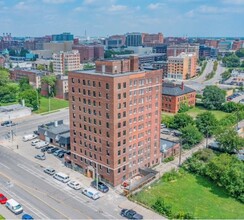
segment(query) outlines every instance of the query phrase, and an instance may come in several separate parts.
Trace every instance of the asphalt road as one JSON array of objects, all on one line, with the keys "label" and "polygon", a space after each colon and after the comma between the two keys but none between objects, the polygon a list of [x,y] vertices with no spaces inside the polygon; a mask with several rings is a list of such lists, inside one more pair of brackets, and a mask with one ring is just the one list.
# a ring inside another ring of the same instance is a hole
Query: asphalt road
[{"label": "asphalt road", "polygon": [[119,213],[113,214],[113,210],[108,213],[97,208],[97,201],[94,201],[82,195],[80,191],[76,191],[70,188],[66,185],[53,179],[53,177],[45,174],[40,166],[9,150],[4,147],[0,146],[0,191],[10,198],[13,198],[23,205],[24,211],[30,214],[37,219],[104,219],[119,218]]},{"label": "asphalt road", "polygon": [[65,124],[69,124],[69,111],[68,109],[64,109],[57,112],[51,114],[45,115],[40,115],[34,114],[28,117],[22,118],[23,119],[12,120],[17,123],[17,125],[12,127],[4,128],[6,127],[0,127],[0,139],[2,138],[6,138],[7,132],[13,129],[14,133],[21,136],[25,136],[24,135],[33,133],[33,130],[37,130],[38,125],[44,124],[50,122],[50,121],[63,120]]}]

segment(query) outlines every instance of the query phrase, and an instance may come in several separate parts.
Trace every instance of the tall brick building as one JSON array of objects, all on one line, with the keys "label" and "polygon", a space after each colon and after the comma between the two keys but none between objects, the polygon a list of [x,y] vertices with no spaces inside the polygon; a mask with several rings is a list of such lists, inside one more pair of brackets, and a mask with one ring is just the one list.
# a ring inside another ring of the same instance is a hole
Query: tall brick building
[{"label": "tall brick building", "polygon": [[70,124],[71,132],[71,163],[76,166],[86,175],[93,177],[97,171],[101,179],[106,181],[115,186],[120,184],[125,180],[139,173],[139,168],[150,167],[160,162],[160,143],[161,101],[162,81],[161,83],[162,74],[161,70],[149,71],[139,71],[138,57],[131,57],[128,59],[96,61],[96,70],[88,71],[75,71],[69,73]]}]

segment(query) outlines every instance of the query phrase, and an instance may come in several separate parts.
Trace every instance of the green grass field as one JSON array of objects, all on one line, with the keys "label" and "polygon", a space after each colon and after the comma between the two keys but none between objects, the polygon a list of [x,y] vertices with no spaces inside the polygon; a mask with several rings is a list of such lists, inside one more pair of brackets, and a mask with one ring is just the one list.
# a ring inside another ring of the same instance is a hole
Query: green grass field
[{"label": "green grass field", "polygon": [[207,179],[203,177],[191,174],[184,172],[178,179],[170,182],[165,182],[161,179],[156,183],[152,185],[150,189],[148,187],[131,198],[134,200],[136,200],[148,206],[153,205],[158,197],[164,198],[165,203],[172,206],[172,210],[175,214],[181,211],[192,213],[195,218],[206,219],[244,219],[244,205],[233,198],[227,195],[223,189],[213,184]]},{"label": "green grass field", "polygon": [[[195,107],[187,111],[186,113],[195,118],[198,114],[208,111],[208,110],[202,107],[198,106],[196,107]],[[212,112],[215,116],[217,120],[219,120],[227,116],[229,113],[224,112],[222,111],[212,110],[209,112]]]},{"label": "green grass field", "polygon": [[[208,111],[212,112],[215,116],[217,120],[222,120],[220,119],[224,118],[230,114],[222,111],[214,110],[208,110],[202,107],[198,106],[197,106],[193,108],[192,108],[186,112],[185,113],[193,117],[194,118],[196,118],[197,115],[202,113]],[[172,117],[176,114],[166,112],[162,112],[162,120],[164,120],[164,118]]]},{"label": "green grass field", "polygon": [[0,216],[0,220],[5,220],[5,219],[1,214]]},{"label": "green grass field", "polygon": [[[69,106],[69,102],[67,100],[52,98],[50,98],[50,111],[54,111],[60,109],[65,108]],[[45,97],[41,97],[40,103],[41,101],[40,108],[36,111],[34,112],[40,114],[41,113],[48,112],[49,110],[49,99]]]}]

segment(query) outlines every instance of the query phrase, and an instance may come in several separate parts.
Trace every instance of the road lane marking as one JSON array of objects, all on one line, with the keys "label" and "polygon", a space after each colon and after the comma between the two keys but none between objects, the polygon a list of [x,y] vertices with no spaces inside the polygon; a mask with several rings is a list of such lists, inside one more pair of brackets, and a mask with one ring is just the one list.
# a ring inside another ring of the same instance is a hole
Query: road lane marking
[{"label": "road lane marking", "polygon": [[0,161],[0,165],[10,170],[12,168],[10,168],[2,163]]},{"label": "road lane marking", "polygon": [[[83,205],[88,207],[101,214],[101,210],[97,208],[97,206],[91,198],[86,197],[86,199],[80,196],[83,194],[81,192],[80,195],[75,194],[72,192],[73,190],[65,184],[60,182],[61,181],[56,180],[52,177],[48,175],[43,175],[44,173],[37,169],[33,167],[32,168],[32,169],[22,164],[17,164],[17,166],[28,172],[37,177],[38,177],[43,180],[43,181],[56,188],[61,191],[60,187],[64,187],[62,189],[62,191],[64,191],[69,195],[67,196],[72,196],[73,199],[83,204]],[[102,215],[113,219],[116,217],[104,211],[102,211]],[[61,201],[59,202],[63,203],[65,202]],[[52,180],[48,178],[51,177],[52,179]],[[35,169],[36,171],[33,170]],[[49,196],[50,198],[50,195]]]}]

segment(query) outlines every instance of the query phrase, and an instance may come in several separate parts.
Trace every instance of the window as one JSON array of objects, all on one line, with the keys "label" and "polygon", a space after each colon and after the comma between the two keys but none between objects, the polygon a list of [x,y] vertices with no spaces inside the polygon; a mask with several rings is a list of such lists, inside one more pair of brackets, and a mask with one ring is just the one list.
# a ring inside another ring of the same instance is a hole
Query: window
[{"label": "window", "polygon": [[123,88],[126,88],[126,82],[123,83]]},{"label": "window", "polygon": [[123,98],[126,98],[126,93],[123,93]]},{"label": "window", "polygon": [[118,154],[119,157],[121,155],[121,151],[119,149]]},{"label": "window", "polygon": [[109,107],[109,104],[107,102],[106,104],[106,108],[108,111]]},{"label": "window", "polygon": [[98,86],[101,87],[101,82],[98,82]]},{"label": "window", "polygon": [[118,119],[121,119],[121,113],[118,113]]},{"label": "window", "polygon": [[121,123],[119,121],[118,126],[118,128],[121,128]]},{"label": "window", "polygon": [[74,83],[75,82],[73,77],[72,79],[72,83]]},{"label": "window", "polygon": [[109,128],[109,124],[110,123],[106,122],[106,128]]},{"label": "window", "polygon": [[106,99],[109,99],[109,95],[110,94],[106,93]]},{"label": "window", "polygon": [[118,89],[121,89],[121,83],[118,83]]},{"label": "window", "polygon": [[118,99],[121,99],[121,94],[118,94]]},{"label": "window", "polygon": [[109,89],[109,85],[110,84],[106,83],[106,89]]},{"label": "window", "polygon": [[93,81],[93,87],[96,87],[96,83],[97,82]]},{"label": "window", "polygon": [[83,85],[86,85],[86,81],[84,79],[83,81]]}]

